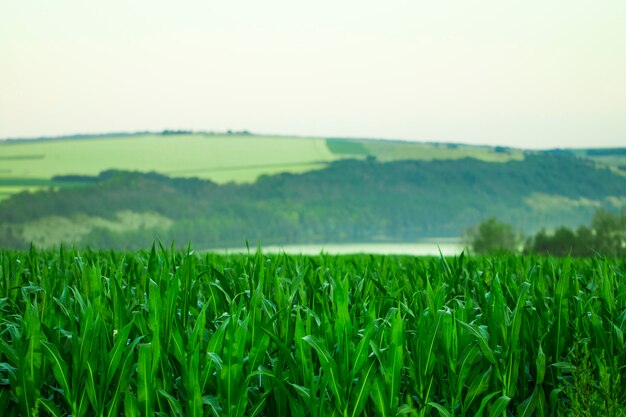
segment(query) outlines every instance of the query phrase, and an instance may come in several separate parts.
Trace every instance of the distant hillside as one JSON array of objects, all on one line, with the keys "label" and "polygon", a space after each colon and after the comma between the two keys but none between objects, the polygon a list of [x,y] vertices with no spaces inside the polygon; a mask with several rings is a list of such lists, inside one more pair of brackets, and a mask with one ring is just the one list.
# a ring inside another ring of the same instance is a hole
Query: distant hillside
[{"label": "distant hillside", "polygon": [[622,148],[597,148],[585,149],[567,150],[572,154],[578,157],[589,159],[612,168],[617,172],[623,175],[626,175],[626,147]]},{"label": "distant hillside", "polygon": [[[196,177],[220,183],[252,183],[260,176],[284,173],[300,173],[323,168],[335,160],[375,158],[379,161],[451,159],[473,158],[489,162],[503,162],[523,159],[527,151],[502,147],[497,147],[366,139],[330,138],[313,138],[253,135],[247,132],[234,132],[222,134],[181,131],[165,131],[160,133],[150,132],[87,135],[21,140],[0,141],[0,199],[22,191],[34,191],[49,188],[75,187],[82,185],[58,178],[79,175],[94,176],[111,169],[160,173],[171,177],[190,178]],[[578,156],[608,163],[616,167],[626,164],[626,156],[597,156],[579,152]]]},{"label": "distant hillside", "polygon": [[44,246],[67,242],[103,247],[144,247],[157,236],[167,243],[173,239],[180,243],[192,242],[196,248],[222,247],[241,244],[245,239],[271,244],[335,242],[410,241],[425,237],[459,236],[466,228],[490,216],[512,223],[530,233],[542,227],[571,226],[588,223],[596,208],[618,209],[626,206],[626,178],[606,168],[600,168],[593,162],[565,154],[538,153],[500,163],[494,163],[468,158],[381,162],[374,159],[349,159],[330,162],[326,168],[303,173],[262,176],[253,184],[221,184],[199,179],[171,178],[156,173],[152,174],[109,171],[95,177],[60,178],[82,186],[15,195],[0,203],[0,246],[19,246],[31,241]]}]

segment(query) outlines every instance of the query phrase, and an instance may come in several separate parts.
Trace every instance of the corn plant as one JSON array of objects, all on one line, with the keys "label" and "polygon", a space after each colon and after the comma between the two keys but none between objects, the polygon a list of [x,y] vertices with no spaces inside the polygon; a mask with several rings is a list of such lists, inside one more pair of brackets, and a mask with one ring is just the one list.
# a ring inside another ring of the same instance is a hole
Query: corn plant
[{"label": "corn plant", "polygon": [[0,251],[0,408],[5,416],[248,416],[347,417],[370,416],[571,416],[600,414],[623,416],[626,405],[624,332],[626,328],[626,261],[594,257],[589,259],[508,256],[451,258],[360,255],[342,256],[310,256],[264,255],[261,250],[243,255],[214,255],[154,246],[148,251],[132,252],[59,250]]}]

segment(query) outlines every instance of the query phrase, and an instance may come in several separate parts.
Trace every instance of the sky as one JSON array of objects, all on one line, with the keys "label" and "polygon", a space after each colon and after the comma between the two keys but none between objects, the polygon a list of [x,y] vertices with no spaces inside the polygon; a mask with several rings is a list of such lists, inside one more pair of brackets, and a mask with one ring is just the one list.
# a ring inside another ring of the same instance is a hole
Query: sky
[{"label": "sky", "polygon": [[0,0],[0,138],[171,129],[222,131],[227,129],[286,135],[381,138],[496,145],[531,148],[626,146],[626,1],[622,0],[483,0],[479,1],[361,0],[235,0],[223,1],[201,0],[168,1],[158,0]]}]

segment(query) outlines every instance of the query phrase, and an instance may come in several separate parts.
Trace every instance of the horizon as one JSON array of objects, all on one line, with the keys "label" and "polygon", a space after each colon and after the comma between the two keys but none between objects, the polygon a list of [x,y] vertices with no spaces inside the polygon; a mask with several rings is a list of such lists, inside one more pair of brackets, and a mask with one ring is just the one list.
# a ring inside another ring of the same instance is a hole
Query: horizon
[{"label": "horizon", "polygon": [[[497,144],[471,143],[467,143],[455,141],[444,142],[438,141],[398,138],[351,137],[349,136],[319,136],[269,133],[252,132],[245,129],[241,131],[230,131],[171,129],[165,129],[160,131],[144,130],[121,132],[116,131],[88,133],[82,132],[48,136],[12,137],[0,137],[0,143],[9,143],[35,141],[56,140],[107,139],[138,136],[145,135],[188,135],[241,136],[246,135],[260,137],[276,137],[300,139],[333,139],[367,141],[401,142],[405,143],[424,144],[455,145],[475,147],[485,147],[489,148],[502,147],[512,149],[533,151],[568,150],[603,149],[626,149],[626,145],[618,146],[598,146],[544,147],[520,147]],[[166,131],[177,132],[186,132],[184,133],[165,133]]]}]

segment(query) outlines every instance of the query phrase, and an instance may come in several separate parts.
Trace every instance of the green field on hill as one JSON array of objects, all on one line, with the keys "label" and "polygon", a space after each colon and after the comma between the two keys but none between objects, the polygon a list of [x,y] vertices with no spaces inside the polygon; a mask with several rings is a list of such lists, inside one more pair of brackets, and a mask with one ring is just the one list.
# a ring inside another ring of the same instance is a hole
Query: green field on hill
[{"label": "green field on hill", "polygon": [[[158,173],[174,177],[207,179],[221,184],[229,182],[252,183],[261,176],[283,173],[301,173],[326,167],[331,162],[339,159],[372,157],[382,162],[402,160],[443,160],[472,158],[488,162],[504,162],[523,159],[526,151],[513,148],[369,139],[333,138],[315,138],[242,134],[211,134],[205,133],[155,134],[98,135],[79,138],[68,137],[0,142],[0,200],[22,191],[33,191],[50,188],[64,188],[84,185],[79,182],[68,180],[52,180],[57,176],[92,176],[109,169]],[[565,150],[559,151],[594,160],[600,164],[611,166],[616,172],[626,175],[626,149]]]},{"label": "green field on hill", "polygon": [[327,147],[324,139],[319,139],[241,135],[154,135],[77,139],[62,139],[12,142],[0,144],[0,187],[6,187],[0,190],[5,193],[17,190],[16,185],[25,188],[55,186],[41,181],[62,175],[96,175],[105,170],[114,169],[148,172],[153,171],[176,177],[196,177],[221,183],[230,182],[253,182],[259,175],[283,172],[302,172],[323,167],[329,162],[338,158]]},{"label": "green field on hill", "polygon": [[54,176],[83,175],[96,175],[103,171],[112,169],[147,172],[153,171],[173,177],[195,177],[221,183],[233,182],[240,183],[254,182],[260,175],[270,175],[287,172],[300,173],[325,167],[329,163],[337,159],[374,157],[381,161],[389,161],[405,159],[427,160],[438,159],[457,159],[467,157],[496,162],[524,158],[521,150],[508,150],[497,151],[490,147],[444,144],[416,143],[397,141],[264,136],[244,134],[196,134],[152,134],[111,136],[107,135],[82,138],[60,138],[14,141],[0,144],[0,200],[18,192],[81,185],[65,181],[50,181]]}]

